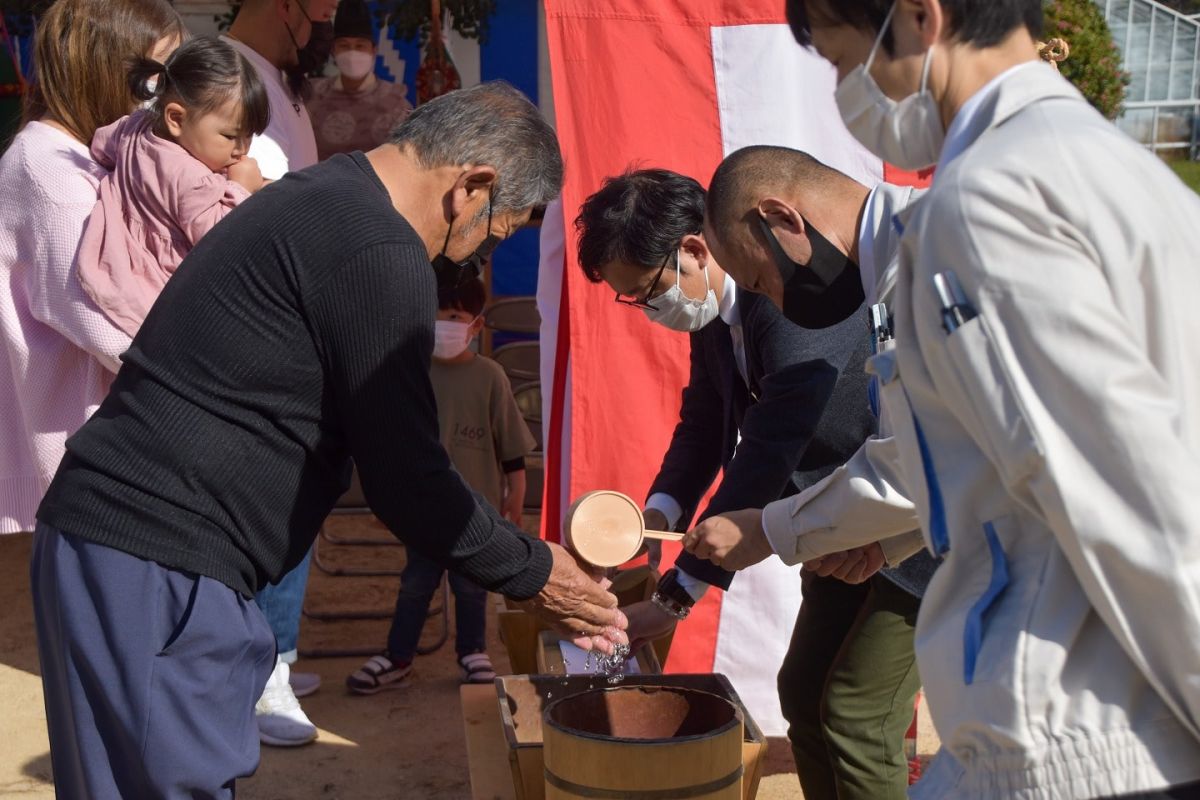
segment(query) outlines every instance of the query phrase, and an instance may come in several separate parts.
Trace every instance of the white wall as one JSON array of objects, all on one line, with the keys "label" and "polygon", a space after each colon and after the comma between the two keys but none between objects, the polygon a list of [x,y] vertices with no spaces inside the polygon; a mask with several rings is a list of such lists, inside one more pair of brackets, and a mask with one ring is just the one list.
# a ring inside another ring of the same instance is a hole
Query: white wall
[{"label": "white wall", "polygon": [[176,9],[183,18],[189,31],[195,35],[213,35],[217,33],[217,25],[214,18],[227,12],[230,8],[229,3],[210,0],[177,0],[174,4]]}]

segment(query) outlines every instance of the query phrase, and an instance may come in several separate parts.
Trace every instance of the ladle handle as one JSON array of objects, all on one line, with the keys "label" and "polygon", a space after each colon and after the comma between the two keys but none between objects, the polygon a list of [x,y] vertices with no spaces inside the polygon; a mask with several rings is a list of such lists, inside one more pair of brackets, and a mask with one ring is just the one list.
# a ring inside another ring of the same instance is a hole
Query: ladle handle
[{"label": "ladle handle", "polygon": [[643,538],[670,541],[678,541],[684,539],[685,533],[650,530],[643,530]]}]

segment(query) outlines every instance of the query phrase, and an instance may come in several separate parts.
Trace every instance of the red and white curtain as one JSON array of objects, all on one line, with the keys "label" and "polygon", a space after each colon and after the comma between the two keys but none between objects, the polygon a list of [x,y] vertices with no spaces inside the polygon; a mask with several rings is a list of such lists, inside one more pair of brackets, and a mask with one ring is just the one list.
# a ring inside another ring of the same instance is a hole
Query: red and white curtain
[{"label": "red and white curtain", "polygon": [[[543,536],[558,541],[563,514],[571,499],[594,489],[616,489],[642,501],[655,475],[678,417],[681,390],[688,379],[689,338],[650,323],[642,314],[615,303],[609,287],[590,284],[577,266],[573,221],[583,200],[607,177],[631,167],[665,167],[707,182],[724,155],[751,144],[776,144],[801,149],[870,186],[884,178],[884,165],[860,146],[844,128],[832,97],[836,78],[830,65],[795,43],[785,23],[781,0],[544,0],[557,131],[567,166],[561,206],[552,209],[543,225],[538,297],[541,311],[547,476]],[[757,722],[771,736],[787,730],[780,713],[774,677],[787,649],[800,598],[798,571],[772,559],[737,576],[729,593],[710,592],[677,631],[667,672],[722,672],[729,676]],[[679,547],[667,545],[663,563],[669,567]]]}]

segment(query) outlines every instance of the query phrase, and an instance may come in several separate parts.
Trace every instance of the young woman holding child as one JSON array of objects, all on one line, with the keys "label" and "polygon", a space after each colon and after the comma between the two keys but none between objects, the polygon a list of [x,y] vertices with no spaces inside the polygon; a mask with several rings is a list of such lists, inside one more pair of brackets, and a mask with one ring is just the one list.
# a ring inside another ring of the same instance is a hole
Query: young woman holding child
[{"label": "young woman holding child", "polygon": [[10,188],[0,200],[0,373],[6,376],[0,387],[0,517],[0,534],[33,529],[35,510],[63,454],[65,441],[98,406],[119,366],[118,356],[129,346],[129,335],[113,324],[87,296],[78,278],[75,258],[84,224],[95,205],[104,169],[92,159],[88,146],[96,130],[131,112],[137,105],[126,84],[127,61],[140,56],[163,60],[187,35],[181,20],[167,0],[59,0],[40,17],[34,44],[34,78],[27,100],[24,125],[0,160],[0,184]]}]

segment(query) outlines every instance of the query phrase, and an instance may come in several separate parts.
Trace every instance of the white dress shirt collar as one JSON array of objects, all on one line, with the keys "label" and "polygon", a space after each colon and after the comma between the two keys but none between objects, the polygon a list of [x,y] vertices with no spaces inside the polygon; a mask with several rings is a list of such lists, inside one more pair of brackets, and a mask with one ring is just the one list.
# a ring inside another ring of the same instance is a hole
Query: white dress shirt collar
[{"label": "white dress shirt collar", "polygon": [[947,130],[941,154],[937,166],[938,171],[944,170],[950,163],[969,147],[974,140],[972,125],[985,103],[997,90],[1000,85],[1015,73],[1023,69],[1036,66],[1043,67],[1040,61],[1030,61],[1013,66],[991,80],[967,100],[955,116]]},{"label": "white dress shirt collar", "polygon": [[727,273],[724,281],[722,298],[719,305],[719,316],[730,327],[740,325],[740,313],[737,302],[737,285]]}]

